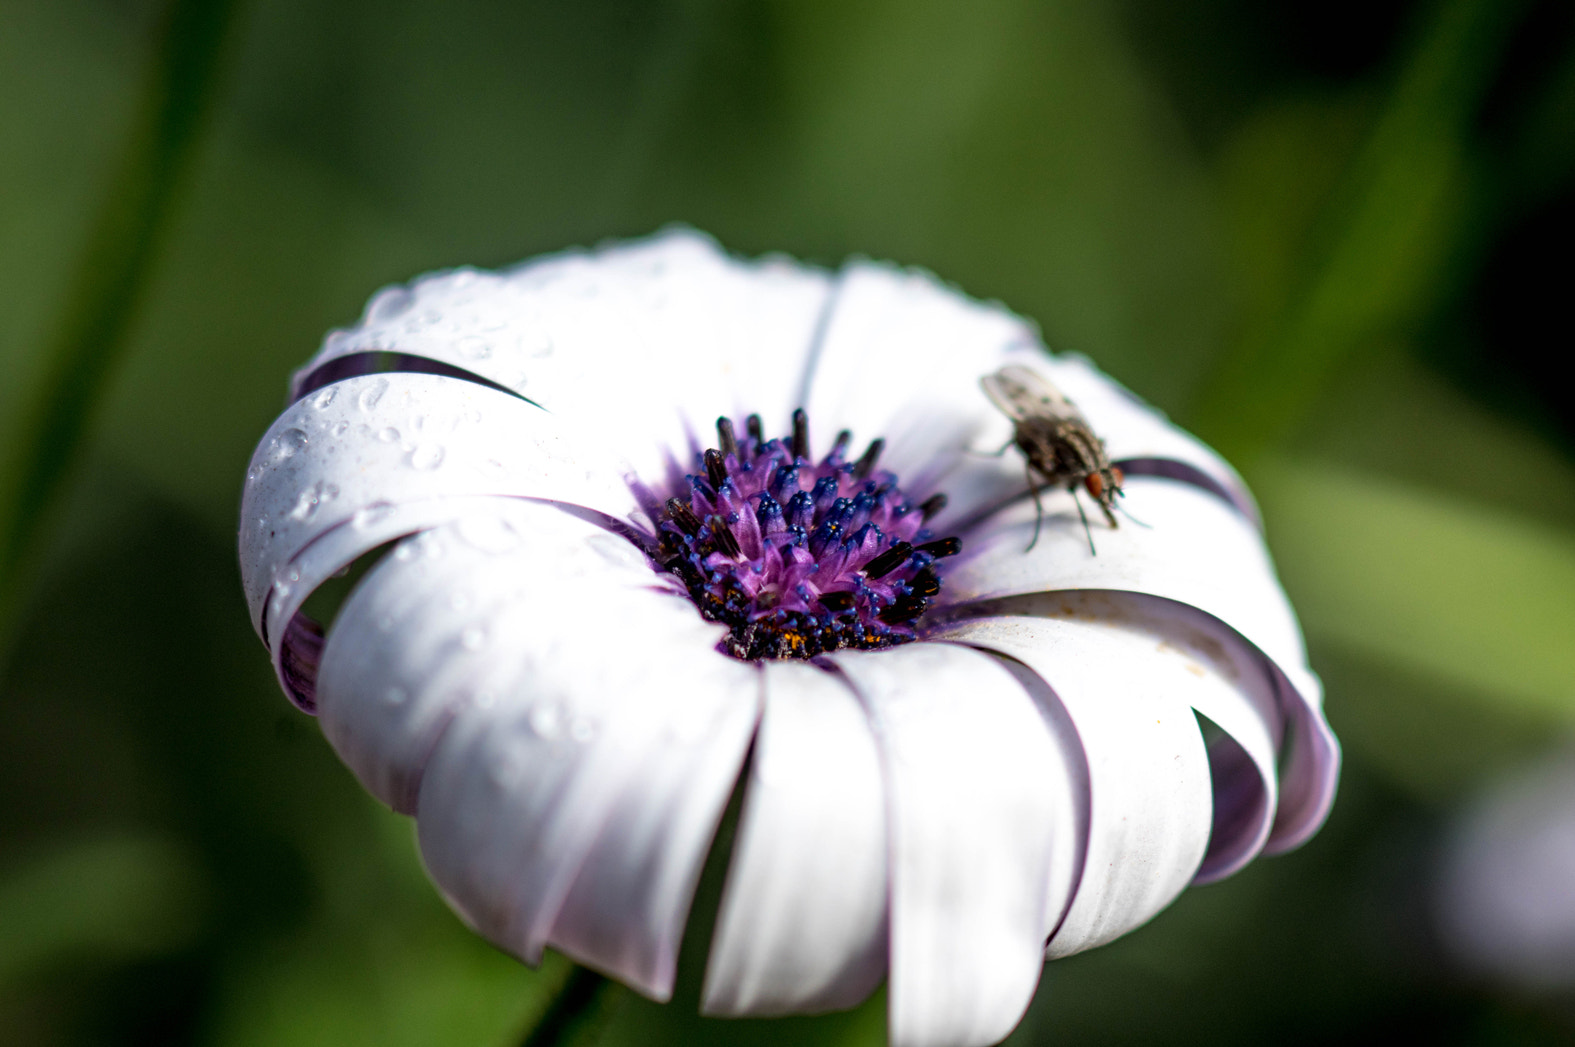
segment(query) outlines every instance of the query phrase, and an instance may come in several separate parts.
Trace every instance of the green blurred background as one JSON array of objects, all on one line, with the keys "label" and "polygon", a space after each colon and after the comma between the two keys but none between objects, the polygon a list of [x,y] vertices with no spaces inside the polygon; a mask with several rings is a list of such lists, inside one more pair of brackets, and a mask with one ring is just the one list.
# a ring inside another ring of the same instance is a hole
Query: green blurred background
[{"label": "green blurred background", "polygon": [[[1478,982],[1451,965],[1432,931],[1428,894],[1442,826],[1484,782],[1569,738],[1575,712],[1575,401],[1561,381],[1575,223],[1575,4],[1502,0],[799,2],[772,0],[645,2],[0,0],[0,976],[0,1040],[7,1044],[498,1045],[517,1043],[568,970],[559,958],[527,971],[466,933],[421,876],[408,823],[377,808],[278,691],[245,617],[233,552],[240,481],[253,444],[281,407],[287,374],[380,285],[454,263],[494,264],[686,221],[744,253],[780,250],[833,265],[851,252],[918,264],[1039,320],[1049,346],[1080,351],[1232,456],[1254,486],[1349,759],[1333,818],[1308,847],[1197,891],[1121,943],[1052,965],[1013,1044],[1295,1044],[1411,1037],[1453,1045],[1575,1042],[1575,1004]],[[697,948],[687,948],[677,1003],[622,1002],[603,1043],[882,1044],[881,999],[849,1015],[781,1023],[697,1019]]]}]

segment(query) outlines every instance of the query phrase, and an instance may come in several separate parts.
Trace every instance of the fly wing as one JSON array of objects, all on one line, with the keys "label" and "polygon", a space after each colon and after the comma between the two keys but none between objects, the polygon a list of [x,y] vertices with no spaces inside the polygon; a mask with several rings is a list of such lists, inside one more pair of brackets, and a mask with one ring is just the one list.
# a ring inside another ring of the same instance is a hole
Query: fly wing
[{"label": "fly wing", "polygon": [[983,390],[993,403],[1013,420],[1020,422],[1031,418],[1076,420],[1082,422],[1083,416],[1076,406],[1046,378],[1029,368],[1019,365],[1010,365],[980,379]]}]

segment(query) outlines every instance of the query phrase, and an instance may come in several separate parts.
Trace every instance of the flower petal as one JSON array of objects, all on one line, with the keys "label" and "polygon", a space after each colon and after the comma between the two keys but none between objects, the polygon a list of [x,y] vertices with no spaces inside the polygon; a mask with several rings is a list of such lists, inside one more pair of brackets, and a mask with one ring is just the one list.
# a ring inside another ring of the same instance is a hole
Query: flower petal
[{"label": "flower petal", "polygon": [[[637,504],[620,474],[589,459],[563,421],[522,400],[474,384],[434,375],[390,374],[347,379],[292,404],[266,433],[253,457],[243,498],[239,543],[243,583],[254,627],[263,634],[265,605],[290,561],[322,534],[352,522],[367,534],[369,543],[351,553],[351,559],[387,540],[382,518],[405,503],[470,495],[514,495],[569,502],[621,519]],[[295,580],[287,582],[303,601],[311,589]]]},{"label": "flower petal", "polygon": [[1077,857],[1075,749],[1068,751],[1013,675],[992,657],[963,647],[941,644],[916,644],[877,652],[839,652],[830,658],[851,680],[874,725],[887,781],[891,855],[890,1030],[895,1047],[986,1045],[1002,1040],[1020,1019],[1038,983],[1044,941],[1062,905],[1046,903],[1051,881],[1070,882],[1068,871]]},{"label": "flower petal", "polygon": [[[413,555],[385,558],[346,604],[324,650],[321,699],[324,729],[363,779],[398,797],[416,790],[419,837],[428,870],[455,908],[483,935],[532,963],[548,941],[656,997],[669,993],[679,937],[704,857],[748,746],[758,712],[758,673],[714,651],[718,629],[701,621],[686,600],[655,588],[643,557],[614,536],[550,507],[524,504],[515,507],[511,531],[522,538],[513,548],[464,540],[459,524],[405,542]],[[600,539],[626,546],[628,559],[620,563],[613,547],[597,547]],[[387,700],[390,679],[406,689],[397,702]]]},{"label": "flower petal", "polygon": [[708,236],[678,228],[641,240],[549,256],[497,274],[469,269],[430,274],[404,287],[389,287],[373,298],[357,327],[331,334],[323,350],[296,376],[295,389],[310,388],[313,374],[357,354],[392,351],[439,361],[518,392],[557,415],[595,424],[601,437],[642,477],[661,476],[667,451],[684,457],[693,433],[708,432],[718,415],[760,413],[771,432],[786,432],[830,285],[828,274],[778,257],[745,263],[726,254]]},{"label": "flower petal", "polygon": [[1045,516],[1037,542],[1029,549],[1035,528],[1035,506],[1024,503],[1007,508],[974,536],[966,553],[953,564],[946,583],[949,599],[963,605],[1030,593],[1096,589],[1145,593],[1202,610],[1268,655],[1286,724],[1287,744],[1275,823],[1266,851],[1284,850],[1303,841],[1320,825],[1332,803],[1340,753],[1321,711],[1321,686],[1306,664],[1300,632],[1254,525],[1218,498],[1193,486],[1159,478],[1135,477],[1127,486],[1131,511],[1145,526],[1130,522],[1115,529],[1099,524],[1091,530],[1098,553],[1091,553],[1081,519],[1066,491],[1044,494]]},{"label": "flower petal", "polygon": [[[888,448],[883,464],[903,477],[905,489],[922,495],[942,484],[961,465],[983,461],[963,455],[985,429],[1005,425],[977,383],[1011,347],[1038,345],[1031,325],[997,304],[980,303],[945,287],[930,273],[870,262],[854,262],[843,269],[816,359],[805,405],[811,419],[827,431],[849,428],[860,443],[882,436]],[[957,492],[948,486],[953,515],[958,514]],[[1021,486],[1020,466],[1009,480]]]},{"label": "flower petal", "polygon": [[1187,697],[1202,681],[1190,671],[1194,664],[1178,649],[1157,648],[1150,636],[1111,623],[1005,616],[960,623],[945,632],[945,638],[975,645],[1014,658],[1040,676],[1052,691],[1043,699],[1064,706],[1085,752],[1090,781],[1086,856],[1073,900],[1046,951],[1054,959],[1107,942],[1150,920],[1185,888],[1204,857],[1213,821],[1208,756]]},{"label": "flower petal", "polygon": [[708,965],[702,1008],[706,1013],[724,1015],[810,1013],[851,1007],[866,997],[885,975],[887,959],[887,873],[885,800],[879,755],[866,715],[842,678],[802,663],[776,662],[764,665],[766,707],[755,742],[746,795]]},{"label": "flower petal", "polygon": [[[499,629],[532,627],[511,618],[516,601],[527,601],[527,616],[556,589],[594,587],[595,591],[618,594],[649,588],[653,579],[645,557],[627,541],[553,507],[520,499],[444,499],[439,507],[466,515],[406,540],[366,575],[346,602],[328,635],[318,680],[319,715],[323,732],[345,763],[372,794],[399,811],[413,814],[424,761],[454,712],[479,693],[495,693],[494,674],[513,671],[521,654],[509,643],[499,641]],[[696,619],[690,606],[673,599],[669,614],[684,626]],[[332,532],[310,548],[333,547],[339,532]],[[715,627],[706,634],[714,644]]]},{"label": "flower petal", "polygon": [[1012,440],[1012,426],[979,389],[979,379],[1008,364],[1025,364],[1047,376],[1076,402],[1114,460],[1132,463],[1134,473],[1161,473],[1190,481],[1228,500],[1256,521],[1256,509],[1236,473],[1215,453],[1078,356],[1051,357],[1040,343],[1033,325],[997,304],[973,301],[925,272],[859,261],[844,268],[815,362],[807,406],[812,420],[830,429],[850,428],[861,441],[883,435],[888,443],[887,464],[904,477],[906,489],[921,495],[944,487],[950,504],[937,519],[937,529],[956,529],[983,512],[1021,495],[1025,487],[1024,463],[1016,452],[990,457]]}]

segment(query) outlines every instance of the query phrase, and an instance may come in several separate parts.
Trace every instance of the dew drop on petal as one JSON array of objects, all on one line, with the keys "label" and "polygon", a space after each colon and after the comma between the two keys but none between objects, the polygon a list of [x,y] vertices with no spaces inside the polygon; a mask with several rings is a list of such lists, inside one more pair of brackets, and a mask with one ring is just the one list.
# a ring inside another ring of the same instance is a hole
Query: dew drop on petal
[{"label": "dew drop on petal", "polygon": [[596,724],[587,717],[575,717],[570,723],[569,734],[572,740],[580,744],[586,744],[594,739],[596,732]]},{"label": "dew drop on petal", "polygon": [[379,431],[377,435],[379,440],[384,443],[393,443],[399,440],[400,434],[396,428],[390,427],[385,427]]},{"label": "dew drop on petal", "polygon": [[368,305],[366,312],[366,322],[371,323],[379,323],[393,318],[406,311],[414,301],[414,297],[409,290],[403,287],[390,287],[379,292]]},{"label": "dew drop on petal", "polygon": [[414,558],[416,551],[413,545],[409,543],[404,543],[396,548],[393,555],[395,560],[402,562],[407,562]]},{"label": "dew drop on petal", "polygon": [[335,437],[342,437],[349,431],[350,423],[342,421],[333,427],[332,432]]},{"label": "dew drop on petal", "polygon": [[457,348],[460,355],[469,360],[485,360],[493,355],[493,347],[490,341],[474,335],[458,339]]},{"label": "dew drop on petal", "polygon": [[330,385],[318,392],[311,400],[312,406],[318,410],[323,410],[330,406],[337,397],[338,389],[336,385]]},{"label": "dew drop on petal", "polygon": [[389,388],[389,381],[385,378],[378,378],[364,388],[358,396],[357,403],[360,409],[367,412],[373,411],[378,405]]},{"label": "dew drop on petal", "polygon": [[375,502],[356,511],[351,518],[352,526],[361,529],[366,529],[374,526],[385,520],[396,511],[395,506],[387,502]]},{"label": "dew drop on petal", "polygon": [[331,501],[338,496],[339,490],[335,484],[319,481],[300,493],[296,503],[289,516],[297,521],[304,521],[313,517],[323,503]]},{"label": "dew drop on petal", "polygon": [[415,447],[409,454],[409,463],[414,468],[427,471],[437,469],[442,463],[445,456],[445,450],[441,445],[431,444],[423,444]]},{"label": "dew drop on petal", "polygon": [[528,726],[533,733],[544,739],[556,739],[562,730],[562,718],[558,707],[552,703],[541,703],[532,707],[528,716]]},{"label": "dew drop on petal", "polygon": [[462,631],[460,640],[462,647],[473,652],[479,650],[485,645],[487,637],[486,631],[478,626],[470,626]]},{"label": "dew drop on petal", "polygon": [[307,434],[300,429],[292,427],[284,430],[275,437],[272,446],[272,453],[275,460],[282,460],[290,458],[306,447],[308,440]]}]

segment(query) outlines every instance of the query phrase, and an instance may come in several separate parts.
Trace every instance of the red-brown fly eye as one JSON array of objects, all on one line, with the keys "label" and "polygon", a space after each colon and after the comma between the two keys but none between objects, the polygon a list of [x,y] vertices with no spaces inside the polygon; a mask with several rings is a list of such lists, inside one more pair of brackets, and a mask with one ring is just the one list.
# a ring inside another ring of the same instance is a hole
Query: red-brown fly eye
[{"label": "red-brown fly eye", "polygon": [[1091,496],[1097,499],[1101,497],[1104,487],[1103,479],[1100,474],[1096,472],[1088,475],[1085,481],[1085,485],[1087,490]]}]

